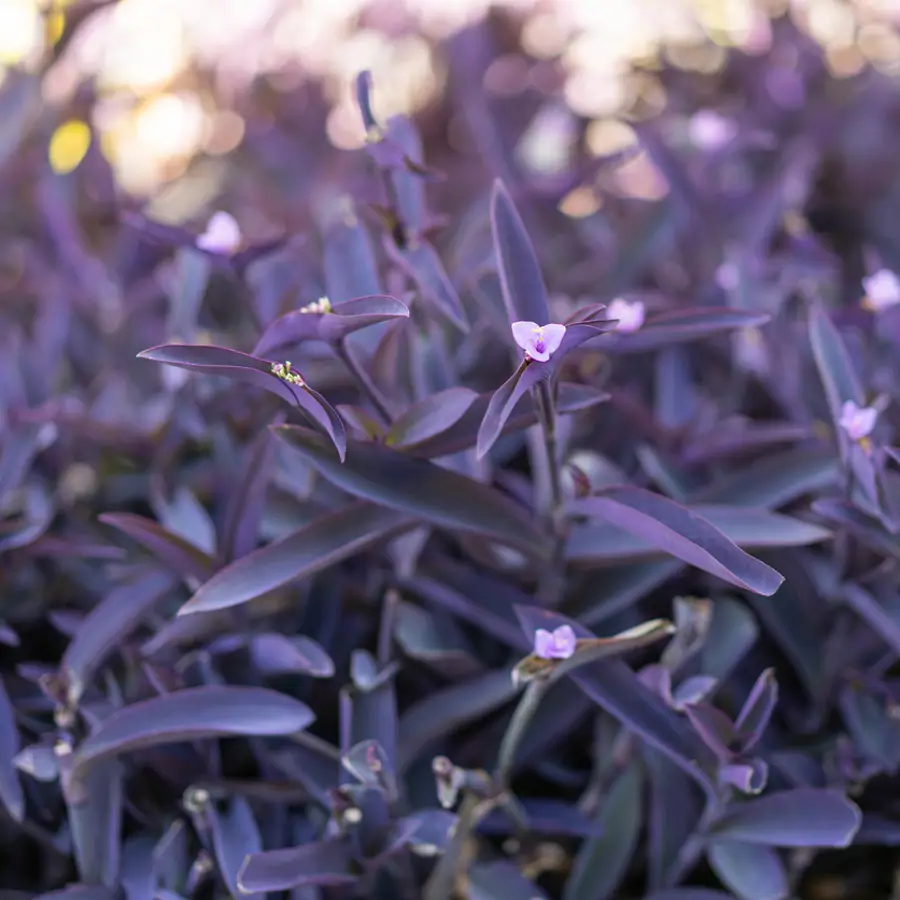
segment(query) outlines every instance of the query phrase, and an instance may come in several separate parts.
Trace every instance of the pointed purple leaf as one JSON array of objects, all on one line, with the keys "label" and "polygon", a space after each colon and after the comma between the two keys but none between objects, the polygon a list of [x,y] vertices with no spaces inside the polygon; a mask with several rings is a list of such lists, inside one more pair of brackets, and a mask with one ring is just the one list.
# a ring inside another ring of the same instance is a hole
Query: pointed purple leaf
[{"label": "pointed purple leaf", "polygon": [[301,635],[291,637],[274,633],[264,633],[252,636],[250,643],[251,652],[257,669],[263,674],[284,673],[303,674],[319,678],[328,678],[334,676],[335,666],[332,659],[319,643],[308,637]]},{"label": "pointed purple leaf", "polygon": [[704,307],[674,310],[649,317],[637,331],[627,334],[613,334],[603,340],[603,351],[615,355],[642,352],[702,339],[725,332],[744,327],[758,327],[769,321],[771,317],[765,313],[727,308]]},{"label": "pointed purple leaf", "polygon": [[735,730],[741,743],[743,752],[748,752],[758,743],[768,724],[778,699],[778,686],[773,668],[762,671],[735,721]]},{"label": "pointed purple leaf", "polygon": [[319,340],[329,342],[338,342],[351,333],[380,323],[409,317],[409,311],[406,305],[396,298],[385,295],[359,297],[334,304],[330,312],[320,313],[295,310],[275,320],[266,330],[253,350],[253,356],[266,356],[279,349],[294,346],[306,340]]},{"label": "pointed purple leaf", "polygon": [[637,487],[614,488],[601,495],[574,501],[569,506],[570,513],[577,515],[597,516],[612,522],[615,526],[651,543],[687,563],[717,576],[730,583],[765,596],[773,594],[784,580],[780,574],[766,564],[744,552],[711,523],[692,510],[661,496]]},{"label": "pointed purple leaf", "polygon": [[321,436],[305,428],[285,426],[274,429],[276,434],[299,452],[308,463],[333,484],[349,493],[442,527],[494,537],[512,546],[521,548],[539,557],[547,555],[547,546],[528,512],[507,497],[487,486],[456,472],[441,468],[425,460],[410,457],[385,447],[351,442],[347,460],[341,465],[334,459]]},{"label": "pointed purple leaf", "polygon": [[735,740],[735,735],[732,722],[725,714],[710,704],[701,703],[687,705],[684,711],[692,726],[705,743],[716,755],[721,761],[728,761],[732,756],[732,746]]},{"label": "pointed purple leaf", "polygon": [[[307,577],[341,561],[380,541],[385,540],[412,525],[412,520],[396,511],[369,504],[353,504],[336,512],[323,515],[284,537],[256,550],[226,566],[209,579],[179,611],[179,615],[222,609],[247,602],[300,578]],[[331,457],[323,445],[321,451]]]},{"label": "pointed purple leaf", "polygon": [[85,773],[91,765],[105,758],[163,744],[227,736],[258,736],[289,735],[304,729],[316,718],[305,704],[286,695],[265,688],[226,686],[204,686],[184,689],[135,703],[118,710],[108,717],[82,742],[75,755],[76,773]]},{"label": "pointed purple leaf", "polygon": [[710,830],[711,836],[774,846],[793,847],[846,847],[850,845],[862,821],[860,809],[839,791],[810,788],[798,788],[767,795],[738,805],[719,819]]},{"label": "pointed purple leaf", "polygon": [[22,822],[25,814],[25,798],[15,761],[20,749],[20,739],[13,706],[2,680],[0,680],[0,799],[12,819],[17,822]]},{"label": "pointed purple leaf", "polygon": [[239,889],[245,893],[258,893],[290,890],[297,887],[313,885],[324,886],[336,886],[349,884],[357,880],[352,856],[348,845],[341,841],[334,840],[305,844],[297,847],[254,853],[247,858],[238,876]]},{"label": "pointed purple leaf", "polygon": [[709,848],[707,854],[710,865],[722,883],[744,900],[783,900],[791,893],[786,870],[777,852],[770,847],[731,840],[714,842]]},{"label": "pointed purple leaf", "polygon": [[214,803],[210,803],[206,811],[209,823],[216,860],[223,880],[234,896],[240,896],[240,890],[238,886],[238,875],[247,857],[260,852],[262,847],[259,830],[248,803],[242,797],[233,797],[226,812],[219,812]]},{"label": "pointed purple leaf", "polygon": [[98,517],[101,522],[117,529],[127,535],[151,553],[160,561],[184,578],[194,578],[203,581],[210,577],[215,568],[214,559],[181,537],[167,530],[151,519],[133,513],[104,513]]},{"label": "pointed purple leaf", "polygon": [[405,449],[412,447],[448,430],[461,419],[479,397],[477,393],[466,388],[458,387],[441,391],[426,397],[409,408],[395,421],[385,437],[384,441],[387,445]]},{"label": "pointed purple leaf", "polygon": [[863,390],[846,348],[838,330],[825,310],[817,305],[812,311],[809,318],[809,334],[816,363],[819,371],[835,424],[840,420],[842,404],[849,399],[862,407],[865,402]]},{"label": "pointed purple leaf", "polygon": [[546,289],[534,248],[519,214],[507,190],[500,180],[494,182],[491,204],[491,218],[493,239],[503,296],[510,322],[521,321],[531,321],[543,325],[551,321]]},{"label": "pointed purple leaf", "polygon": [[182,368],[193,372],[229,378],[266,390],[297,407],[330,438],[342,460],[346,451],[346,436],[343,421],[323,396],[308,385],[302,386],[290,383],[272,372],[272,362],[249,354],[217,346],[199,345],[169,344],[148,349],[139,353],[138,357]]}]

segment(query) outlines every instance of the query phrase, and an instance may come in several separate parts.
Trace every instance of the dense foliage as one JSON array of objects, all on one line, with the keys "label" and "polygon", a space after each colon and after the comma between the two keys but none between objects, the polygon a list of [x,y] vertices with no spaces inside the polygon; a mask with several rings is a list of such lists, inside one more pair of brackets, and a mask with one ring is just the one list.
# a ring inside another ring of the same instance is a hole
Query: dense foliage
[{"label": "dense foliage", "polygon": [[[893,446],[898,388],[900,105],[896,84],[870,71],[835,81],[815,48],[782,21],[767,56],[734,56],[714,77],[662,71],[669,98],[664,114],[635,120],[636,146],[598,160],[586,151],[579,121],[566,165],[546,172],[519,151],[527,127],[548,143],[560,137],[539,113],[560,103],[547,78],[499,99],[481,89],[490,61],[515,45],[512,24],[493,17],[448,41],[449,87],[418,121],[377,116],[377,85],[363,72],[356,85],[366,150],[340,154],[324,139],[326,104],[310,84],[278,95],[262,86],[245,100],[248,126],[225,193],[199,222],[171,225],[119,198],[97,146],[71,175],[52,174],[44,149],[61,111],[19,116],[33,76],[9,73],[0,95],[11,136],[2,143],[0,422],[0,884],[3,900],[48,893],[78,900],[290,895],[297,900],[534,900],[888,897],[893,875],[889,848],[899,842],[900,450]],[[641,155],[668,186],[661,200],[638,200],[615,189],[617,171]],[[577,193],[596,202],[583,216],[564,213]],[[271,227],[248,239],[246,221]]]}]

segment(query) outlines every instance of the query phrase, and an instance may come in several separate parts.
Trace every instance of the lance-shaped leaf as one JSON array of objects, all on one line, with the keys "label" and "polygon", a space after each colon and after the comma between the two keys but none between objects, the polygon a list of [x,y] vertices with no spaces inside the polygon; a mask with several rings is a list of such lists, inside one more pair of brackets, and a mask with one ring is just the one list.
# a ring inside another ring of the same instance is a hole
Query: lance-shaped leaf
[{"label": "lance-shaped leaf", "polygon": [[546,289],[534,248],[516,207],[503,183],[498,179],[494,184],[491,205],[491,218],[493,238],[503,297],[510,323],[517,321],[531,321],[542,325],[551,321]]},{"label": "lance-shaped leaf", "polygon": [[809,334],[816,363],[835,423],[840,420],[842,404],[849,399],[861,407],[865,402],[864,393],[844,343],[837,329],[825,310],[817,306],[811,311],[809,319]]},{"label": "lance-shaped leaf", "polygon": [[371,242],[365,228],[351,215],[331,226],[324,238],[323,245],[323,262],[327,294],[335,304],[358,297],[379,295],[382,290],[376,261]]},{"label": "lance-shaped leaf", "polygon": [[394,423],[383,440],[387,445],[402,448],[416,445],[446,431],[460,420],[476,401],[480,395],[464,387],[454,387],[428,396],[408,408]]},{"label": "lance-shaped leaf", "polygon": [[747,753],[758,743],[769,722],[778,699],[778,686],[773,668],[768,668],[761,673],[735,721],[735,730],[742,744],[742,750]]},{"label": "lance-shaped leaf", "polygon": [[92,764],[111,756],[169,743],[228,736],[262,736],[289,735],[305,729],[315,718],[311,710],[303,703],[284,694],[264,688],[229,686],[205,686],[184,689],[135,703],[117,710],[102,722],[99,727],[82,742],[75,755],[75,775],[86,773]]},{"label": "lance-shaped leaf", "polygon": [[217,864],[222,877],[229,889],[235,896],[239,895],[238,875],[247,857],[262,850],[262,844],[259,830],[248,802],[240,797],[233,797],[227,812],[220,812],[212,802],[204,811],[208,819]]},{"label": "lance-shaped leaf", "polygon": [[263,333],[253,351],[253,356],[265,356],[277,349],[296,345],[304,341],[317,340],[334,343],[354,332],[376,324],[409,317],[409,310],[403,302],[387,294],[360,297],[336,303],[326,312],[301,309],[290,312],[275,320]]},{"label": "lance-shaped leaf", "polygon": [[15,717],[15,712],[8,694],[2,681],[0,681],[0,798],[9,815],[17,822],[22,822],[25,814],[25,796],[19,778],[15,761],[20,749],[20,737]]},{"label": "lance-shaped leaf", "polygon": [[603,333],[601,327],[595,324],[576,323],[568,326],[560,345],[547,362],[523,361],[511,377],[495,391],[485,412],[477,437],[477,454],[480,459],[488,452],[500,435],[508,419],[524,395],[542,381],[548,381],[557,373],[566,356],[582,344]]},{"label": "lance-shaped leaf", "polygon": [[464,333],[468,333],[470,327],[464,308],[457,292],[449,278],[435,249],[424,240],[416,239],[403,247],[399,247],[391,237],[386,237],[384,241],[385,249],[392,260],[416,285],[424,299],[451,324]]},{"label": "lance-shaped leaf", "polygon": [[214,559],[183,538],[167,530],[151,519],[133,513],[106,513],[99,516],[100,521],[123,532],[182,577],[198,579],[202,581],[210,577],[215,568]]},{"label": "lance-shaped leaf", "polygon": [[336,886],[349,884],[357,880],[356,867],[348,844],[340,840],[333,840],[305,844],[298,847],[267,851],[249,855],[237,876],[239,889],[245,893],[257,893],[283,891],[304,886]]},{"label": "lance-shaped leaf", "polygon": [[194,372],[229,378],[266,390],[297,407],[320,429],[330,438],[342,460],[346,451],[346,436],[343,421],[323,396],[304,383],[300,384],[286,380],[273,372],[275,363],[249,354],[217,346],[170,344],[147,349],[137,355],[141,358],[171,365]]},{"label": "lance-shaped leaf", "polygon": [[[254,551],[223,568],[205,583],[179,611],[179,615],[222,609],[247,602],[300,578],[307,577],[347,558],[378,542],[386,539],[411,526],[414,520],[400,512],[369,504],[352,504],[337,512],[323,515],[284,537]],[[323,445],[323,452],[331,456]]]},{"label": "lance-shaped leaf", "polygon": [[714,842],[708,849],[707,856],[711,867],[721,881],[743,900],[783,900],[790,892],[787,874],[778,853],[770,847],[731,840]]},{"label": "lance-shaped leaf", "polygon": [[[404,448],[418,456],[435,458],[458,452],[476,446],[479,433],[493,394],[479,394],[471,405],[458,420],[441,432],[414,445],[404,444]],[[569,414],[593,407],[609,399],[609,395],[592,387],[563,381],[558,387],[556,402],[556,412],[560,415]],[[522,396],[512,409],[499,435],[514,433],[536,424],[537,417],[534,405],[529,396]]]},{"label": "lance-shaped leaf", "polygon": [[810,788],[798,788],[767,795],[738,805],[715,822],[710,831],[710,836],[783,847],[846,847],[850,845],[862,821],[860,809],[839,791]]},{"label": "lance-shaped leaf", "polygon": [[345,463],[339,464],[321,436],[307,429],[292,425],[273,429],[277,435],[296,449],[313,468],[335,485],[351,494],[443,527],[494,537],[512,546],[519,547],[542,557],[548,552],[544,541],[526,510],[493,489],[458,473],[441,468],[425,460],[412,458],[389,448],[352,442]]},{"label": "lance-shaped leaf", "polygon": [[689,564],[715,575],[730,583],[767,597],[776,591],[784,579],[778,572],[739,548],[711,523],[693,511],[657,494],[635,487],[614,488],[602,495],[577,500],[569,504],[569,511],[575,515],[599,516]]},{"label": "lance-shaped leaf", "polygon": [[613,334],[603,340],[603,351],[617,355],[654,350],[664,347],[699,340],[724,332],[745,327],[757,327],[766,323],[771,317],[765,313],[727,308],[708,307],[675,310],[648,317],[637,331],[625,334]]},{"label": "lance-shaped leaf", "polygon": [[66,683],[68,702],[77,704],[89,680],[129,632],[135,628],[176,585],[174,575],[151,568],[141,572],[111,590],[88,614],[80,624],[62,657],[60,668]]}]

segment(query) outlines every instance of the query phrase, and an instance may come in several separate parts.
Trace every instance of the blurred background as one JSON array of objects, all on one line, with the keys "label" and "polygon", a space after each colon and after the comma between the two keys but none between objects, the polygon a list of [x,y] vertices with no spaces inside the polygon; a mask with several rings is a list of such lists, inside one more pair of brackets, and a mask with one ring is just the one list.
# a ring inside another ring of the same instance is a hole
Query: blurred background
[{"label": "blurred background", "polygon": [[[50,164],[60,174],[76,168],[94,143],[110,165],[118,188],[130,195],[154,197],[200,163],[189,193],[192,205],[215,191],[223,160],[247,140],[247,115],[251,102],[277,110],[279,95],[292,97],[296,122],[302,118],[301,103],[324,103],[326,139],[338,149],[359,148],[364,136],[352,98],[352,79],[359,70],[370,67],[375,79],[377,112],[382,116],[426,110],[445,90],[452,61],[448,39],[489,12],[482,0],[4,0],[0,4],[0,81],[16,79],[16,91],[5,85],[0,153],[9,152],[22,119],[39,113],[59,117],[46,137]],[[566,140],[579,139],[594,156],[612,153],[633,141],[627,119],[653,116],[667,106],[667,87],[660,68],[712,75],[724,69],[731,48],[754,57],[773,53],[773,20],[785,20],[822,48],[826,68],[838,79],[852,78],[869,67],[888,75],[900,75],[900,1],[887,0],[496,0],[491,9],[515,25],[516,39],[482,73],[485,92],[502,97],[534,89],[555,101],[543,111],[539,136],[521,148],[538,168],[566,167]],[[787,108],[805,102],[792,44],[767,68],[767,89]],[[665,188],[640,156],[630,159],[624,177],[626,191],[652,196]],[[714,140],[718,123],[700,118],[693,123],[695,141]],[[466,143],[466,135],[450,120],[445,137],[450,146]],[[575,214],[590,212],[591,200],[583,193],[567,202]]]}]

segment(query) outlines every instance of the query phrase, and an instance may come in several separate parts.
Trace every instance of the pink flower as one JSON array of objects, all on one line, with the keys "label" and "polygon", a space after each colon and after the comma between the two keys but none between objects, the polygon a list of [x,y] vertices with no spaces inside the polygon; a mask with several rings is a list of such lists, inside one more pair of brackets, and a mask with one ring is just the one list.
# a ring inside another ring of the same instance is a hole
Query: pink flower
[{"label": "pink flower", "polygon": [[621,298],[617,298],[612,301],[605,312],[609,318],[618,320],[615,330],[621,333],[631,333],[636,331],[643,325],[645,317],[645,307],[641,301],[629,302]]},{"label": "pink flower", "polygon": [[218,254],[229,255],[235,252],[240,246],[242,239],[240,229],[235,219],[228,212],[219,211],[212,216],[207,224],[206,231],[197,238],[196,245],[199,249]]},{"label": "pink flower", "polygon": [[700,110],[691,117],[688,128],[691,142],[700,149],[711,151],[717,150],[729,143],[735,136],[737,132],[737,126],[733,121],[712,110]]},{"label": "pink flower", "polygon": [[865,293],[863,305],[874,312],[881,312],[888,308],[900,303],[900,280],[895,273],[887,269],[881,269],[872,275],[861,280]]},{"label": "pink flower", "polygon": [[576,648],[576,636],[570,625],[561,625],[552,632],[542,629],[537,629],[534,640],[534,655],[543,659],[566,659],[572,656]]},{"label": "pink flower", "polygon": [[541,326],[529,321],[519,321],[512,324],[512,332],[517,345],[525,351],[527,357],[535,361],[546,362],[559,347],[566,332],[565,325],[552,323]]},{"label": "pink flower", "polygon": [[843,404],[839,424],[853,441],[861,441],[871,433],[876,423],[879,411],[873,407],[859,407],[855,402],[848,400]]}]

